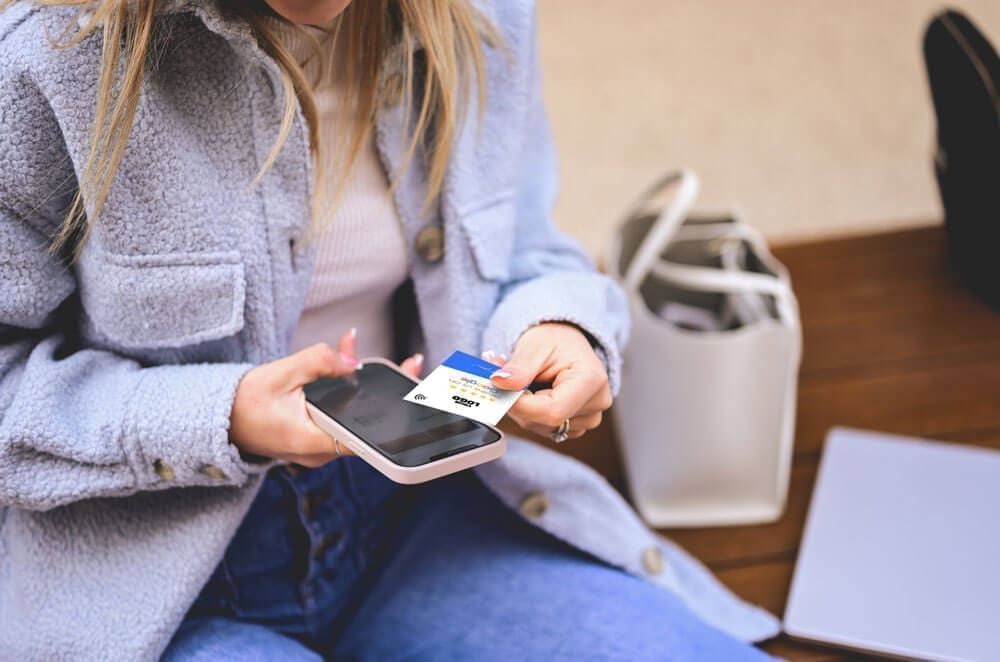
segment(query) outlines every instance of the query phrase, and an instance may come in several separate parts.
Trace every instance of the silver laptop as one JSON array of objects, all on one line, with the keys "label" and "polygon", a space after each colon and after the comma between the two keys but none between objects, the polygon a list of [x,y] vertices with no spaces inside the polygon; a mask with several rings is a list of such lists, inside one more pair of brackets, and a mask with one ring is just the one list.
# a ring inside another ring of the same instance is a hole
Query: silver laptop
[{"label": "silver laptop", "polygon": [[784,618],[784,629],[790,636],[862,651],[912,658],[951,660],[1000,660],[1000,452],[847,429],[834,429],[827,438]]}]

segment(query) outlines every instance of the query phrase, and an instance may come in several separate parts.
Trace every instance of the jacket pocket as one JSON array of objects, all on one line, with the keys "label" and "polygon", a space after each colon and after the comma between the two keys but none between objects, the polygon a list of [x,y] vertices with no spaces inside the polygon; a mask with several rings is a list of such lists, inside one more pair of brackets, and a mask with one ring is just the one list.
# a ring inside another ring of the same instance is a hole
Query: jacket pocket
[{"label": "jacket pocket", "polygon": [[147,255],[122,255],[96,250],[85,251],[80,263],[80,292],[83,309],[97,332],[116,345],[126,349],[176,348],[234,335],[244,326],[245,281],[243,264],[239,251],[178,253]]},{"label": "jacket pocket", "polygon": [[514,198],[506,198],[459,214],[459,222],[465,241],[469,247],[478,272],[484,280],[505,281],[509,279],[512,255],[515,242],[516,220],[516,206]]}]

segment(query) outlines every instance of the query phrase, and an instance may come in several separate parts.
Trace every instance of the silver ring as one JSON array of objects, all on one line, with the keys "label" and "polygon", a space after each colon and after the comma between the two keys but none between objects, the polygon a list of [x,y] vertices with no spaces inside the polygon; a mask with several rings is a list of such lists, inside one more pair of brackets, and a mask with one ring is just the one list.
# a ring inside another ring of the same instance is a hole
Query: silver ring
[{"label": "silver ring", "polygon": [[556,443],[561,443],[567,440],[568,438],[570,426],[570,421],[567,417],[551,434],[551,439]]}]

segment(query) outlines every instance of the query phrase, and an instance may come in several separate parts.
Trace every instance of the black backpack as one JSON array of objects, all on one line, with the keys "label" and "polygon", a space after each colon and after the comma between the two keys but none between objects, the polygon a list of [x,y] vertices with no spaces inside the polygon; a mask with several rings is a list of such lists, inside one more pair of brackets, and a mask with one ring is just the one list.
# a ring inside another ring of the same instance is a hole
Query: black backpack
[{"label": "black backpack", "polygon": [[937,121],[937,152],[935,158],[935,170],[945,214],[945,226],[955,267],[971,290],[995,309],[1000,309],[1000,91],[1000,58],[987,40],[965,16],[952,9],[935,16],[924,35],[924,54]]}]

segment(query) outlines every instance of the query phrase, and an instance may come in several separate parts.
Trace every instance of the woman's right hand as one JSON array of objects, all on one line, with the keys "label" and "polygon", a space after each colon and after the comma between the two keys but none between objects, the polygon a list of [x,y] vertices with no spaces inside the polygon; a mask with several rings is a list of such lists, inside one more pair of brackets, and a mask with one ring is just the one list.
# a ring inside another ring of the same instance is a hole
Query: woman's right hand
[{"label": "woman's right hand", "polygon": [[[336,350],[326,343],[314,344],[284,358],[260,365],[247,372],[238,385],[230,417],[229,439],[241,452],[291,462],[309,467],[319,467],[339,457],[333,438],[317,426],[308,414],[303,386],[321,377],[335,377],[350,374],[360,365],[355,355],[356,331],[352,329],[342,336]],[[344,444],[339,444],[342,455],[351,453]]]},{"label": "woman's right hand", "polygon": [[[339,457],[332,437],[317,426],[308,414],[303,386],[321,377],[335,377],[350,374],[360,365],[355,353],[357,333],[353,327],[342,336],[336,349],[325,343],[314,344],[284,358],[257,366],[246,373],[238,385],[230,417],[229,439],[243,453],[287,461],[309,467],[321,466]],[[422,355],[416,353],[400,365],[404,371],[418,378],[422,365]],[[339,446],[342,455],[353,454],[342,442]]]}]

